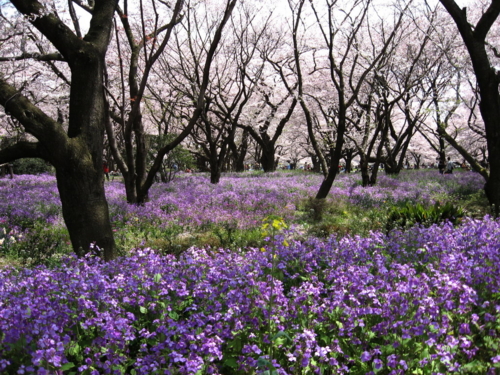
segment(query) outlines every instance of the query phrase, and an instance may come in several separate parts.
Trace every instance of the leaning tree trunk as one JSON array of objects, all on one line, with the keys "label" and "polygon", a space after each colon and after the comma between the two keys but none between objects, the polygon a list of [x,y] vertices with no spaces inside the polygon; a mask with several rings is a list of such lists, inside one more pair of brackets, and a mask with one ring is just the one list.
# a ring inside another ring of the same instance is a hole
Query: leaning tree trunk
[{"label": "leaning tree trunk", "polygon": [[333,151],[329,168],[328,173],[326,177],[322,183],[315,198],[318,199],[325,199],[328,195],[335,179],[338,173],[339,168],[338,167],[341,159],[344,142],[344,137],[346,130],[346,109],[345,105],[341,102],[339,110],[339,118],[337,132],[337,137],[335,145],[335,149]]},{"label": "leaning tree trunk", "polygon": [[500,9],[498,1],[492,0],[489,6],[482,15],[475,26],[470,24],[465,8],[461,8],[452,0],[440,0],[456,24],[470,56],[479,88],[480,100],[479,104],[481,115],[484,121],[490,167],[490,174],[485,185],[485,192],[496,216],[500,216],[500,105],[499,80],[495,63],[491,63],[486,48],[486,37],[500,14]]}]

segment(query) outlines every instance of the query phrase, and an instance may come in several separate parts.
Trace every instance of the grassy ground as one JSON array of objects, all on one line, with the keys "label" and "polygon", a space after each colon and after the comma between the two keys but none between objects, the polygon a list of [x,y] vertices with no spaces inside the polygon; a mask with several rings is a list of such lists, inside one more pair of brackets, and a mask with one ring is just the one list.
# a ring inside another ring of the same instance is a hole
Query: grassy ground
[{"label": "grassy ground", "polygon": [[[209,184],[203,175],[186,175],[169,184],[157,184],[152,190],[152,200],[145,207],[129,206],[124,200],[123,186],[117,177],[106,184],[117,244],[121,255],[126,255],[131,249],[149,247],[166,254],[179,254],[191,247],[233,248],[260,247],[264,242],[260,229],[263,219],[270,217],[283,218],[292,231],[294,238],[304,240],[309,237],[326,238],[330,236],[367,235],[372,231],[385,231],[403,223],[400,215],[404,215],[404,225],[408,227],[417,222],[427,225],[457,216],[482,217],[490,213],[487,200],[475,176],[468,173],[456,174],[452,177],[444,177],[432,171],[410,171],[397,178],[381,177],[377,186],[366,188],[360,186],[359,175],[341,175],[337,180],[328,199],[319,201],[312,198],[321,180],[321,176],[295,171],[268,175],[257,172],[227,175],[217,186]],[[54,180],[31,180],[26,178],[13,180],[12,194],[32,195],[28,200],[9,197],[25,207],[4,207],[3,225],[8,232],[3,237],[0,264],[13,264],[32,265],[57,260],[62,255],[72,253],[68,234],[60,217],[60,210]],[[451,204],[453,212],[431,212],[436,203],[443,207]],[[412,211],[414,205],[420,205],[420,214]]]}]

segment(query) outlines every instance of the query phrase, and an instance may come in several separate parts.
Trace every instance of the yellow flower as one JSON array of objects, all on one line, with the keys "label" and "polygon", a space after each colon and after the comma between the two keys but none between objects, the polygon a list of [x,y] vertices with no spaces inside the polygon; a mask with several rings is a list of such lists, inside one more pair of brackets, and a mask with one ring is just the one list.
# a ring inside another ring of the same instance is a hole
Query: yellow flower
[{"label": "yellow flower", "polygon": [[288,227],[282,218],[279,219],[274,219],[272,223],[273,228],[277,229],[275,230],[280,230]]}]

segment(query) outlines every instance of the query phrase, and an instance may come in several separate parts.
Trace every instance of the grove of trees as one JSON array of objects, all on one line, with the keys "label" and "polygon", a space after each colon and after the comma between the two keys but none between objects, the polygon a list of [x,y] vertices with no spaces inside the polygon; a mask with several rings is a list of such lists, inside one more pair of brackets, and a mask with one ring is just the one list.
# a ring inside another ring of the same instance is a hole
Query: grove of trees
[{"label": "grove of trees", "polygon": [[199,168],[210,172],[210,181],[217,184],[223,171],[241,171],[257,163],[266,172],[274,171],[282,161],[293,166],[308,157],[314,170],[325,175],[315,199],[325,199],[343,163],[348,171],[354,160],[359,164],[364,186],[376,184],[380,164],[387,173],[398,174],[411,159],[416,166],[447,160],[465,161],[485,179],[485,192],[497,216],[500,212],[500,104],[498,58],[500,0],[477,0],[466,4],[448,0],[396,0],[390,4],[373,0],[284,0],[273,2],[257,0],[133,0],[12,0],[0,2],[0,165],[24,158],[40,158],[54,167],[65,220],[75,252],[81,256],[92,247],[109,260],[115,256],[115,246],[104,189],[103,162],[122,173],[129,204],[142,204],[148,200],[148,192],[158,174],[174,165],[164,165],[170,154],[181,146],[191,152]]}]

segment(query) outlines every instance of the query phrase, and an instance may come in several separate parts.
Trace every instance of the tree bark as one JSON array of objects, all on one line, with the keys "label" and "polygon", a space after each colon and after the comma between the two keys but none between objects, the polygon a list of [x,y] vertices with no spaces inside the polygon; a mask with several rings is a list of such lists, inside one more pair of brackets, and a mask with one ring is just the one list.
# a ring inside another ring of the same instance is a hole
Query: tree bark
[{"label": "tree bark", "polygon": [[[8,113],[19,121],[28,133],[34,136],[38,141],[34,146],[39,157],[51,163],[55,167],[58,187],[62,205],[63,216],[69,232],[74,251],[79,255],[83,255],[93,247],[101,249],[100,254],[107,260],[114,258],[115,246],[103,184],[103,146],[106,109],[103,88],[104,59],[109,41],[112,19],[117,2],[113,0],[96,1],[88,34],[82,39],[75,35],[55,14],[51,13],[35,18],[32,23],[58,50],[70,67],[72,75],[71,81],[68,130],[65,131],[62,125],[48,116],[4,80],[0,78],[0,101]],[[42,5],[34,0],[10,0],[19,12],[24,15],[41,14]],[[0,159],[28,157],[29,151],[24,155],[3,153]]]},{"label": "tree bark", "polygon": [[69,233],[73,248],[77,255],[81,256],[88,252],[92,246],[95,252],[106,260],[111,260],[114,256],[115,246],[112,229],[109,218],[108,204],[105,198],[102,173],[96,173],[95,168],[82,166],[77,169],[69,169],[63,172],[56,168],[57,184],[62,204],[63,216]]},{"label": "tree bark", "polygon": [[489,201],[493,208],[496,216],[500,216],[500,99],[499,86],[500,80],[496,73],[495,67],[490,63],[486,49],[486,37],[492,26],[500,14],[500,0],[492,0],[489,6],[474,27],[467,21],[466,9],[460,9],[454,0],[440,0],[455,22],[470,56],[479,88],[481,101],[479,107],[484,123],[488,150],[490,173],[484,188]]},{"label": "tree bark", "polygon": [[260,160],[261,165],[265,173],[266,172],[274,172],[275,170],[275,154],[274,145],[268,145],[272,147],[268,147],[262,148],[262,152]]},{"label": "tree bark", "polygon": [[337,138],[335,144],[335,148],[332,155],[331,160],[327,176],[323,181],[321,185],[315,198],[318,199],[325,199],[328,195],[338,172],[338,167],[341,159],[342,151],[343,146],[345,141],[346,123],[346,108],[343,102],[340,102],[339,107],[339,121],[337,129]]}]

